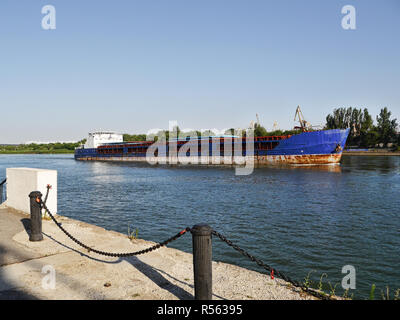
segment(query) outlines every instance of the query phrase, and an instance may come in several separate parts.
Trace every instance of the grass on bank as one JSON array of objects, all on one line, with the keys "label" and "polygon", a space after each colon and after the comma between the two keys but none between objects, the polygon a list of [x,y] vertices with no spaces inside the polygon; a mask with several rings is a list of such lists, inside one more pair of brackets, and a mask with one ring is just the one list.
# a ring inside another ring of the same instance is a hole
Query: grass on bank
[{"label": "grass on bank", "polygon": [[74,150],[62,149],[58,149],[56,150],[0,150],[0,154],[73,154],[74,152]]},{"label": "grass on bank", "polygon": [[138,239],[138,235],[139,231],[138,228],[135,228],[135,230],[131,229],[131,228],[128,224],[128,237],[130,240],[134,240]]},{"label": "grass on bank", "polygon": [[[333,286],[330,281],[327,282],[323,282],[324,277],[328,279],[328,275],[326,273],[322,273],[321,278],[320,276],[319,282],[315,282],[310,279],[311,274],[315,270],[311,270],[305,278],[303,284],[308,288],[316,290],[320,293],[328,297],[336,297],[341,298],[347,300],[354,300],[354,293],[349,294],[349,289],[344,290],[342,296],[338,296],[336,292],[339,283],[337,283]],[[386,286],[385,290],[380,289],[380,294],[379,296],[381,300],[400,300],[400,288],[396,289],[392,292],[389,286]],[[376,295],[375,293],[376,289],[376,285],[372,284],[370,289],[369,300],[376,300]]]},{"label": "grass on bank", "polygon": [[0,145],[0,154],[66,154],[64,153],[70,154],[74,153],[76,147],[80,145],[85,143],[85,139],[77,142],[63,143],[58,142],[54,143],[40,144],[32,143],[28,144],[10,145]]}]

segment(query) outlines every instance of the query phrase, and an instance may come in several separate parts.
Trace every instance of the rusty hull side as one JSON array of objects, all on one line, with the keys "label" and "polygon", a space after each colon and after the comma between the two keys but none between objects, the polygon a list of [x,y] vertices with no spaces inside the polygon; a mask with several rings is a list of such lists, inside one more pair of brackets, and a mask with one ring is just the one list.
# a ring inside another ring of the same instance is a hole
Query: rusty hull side
[{"label": "rusty hull side", "polygon": [[286,164],[309,165],[332,164],[339,163],[341,159],[342,153],[336,153],[334,154],[318,154],[312,155],[314,154],[308,155],[283,155],[259,156],[256,161],[259,164]]},{"label": "rusty hull side", "polygon": [[[300,155],[258,156],[254,156],[254,165],[260,165],[288,164],[291,165],[318,165],[335,164],[340,162],[342,154],[338,152],[337,154],[323,155]],[[144,162],[149,160],[144,157],[80,157],[76,159],[90,161],[94,160],[103,161],[121,161]],[[222,157],[217,161],[212,157],[207,157],[206,161],[198,162],[194,162],[199,164],[220,165],[230,165],[239,164],[236,159],[231,159],[228,161]],[[170,159],[166,157],[156,158],[148,159],[159,163],[171,164]],[[251,157],[248,157],[240,159],[246,162],[251,161]]]}]

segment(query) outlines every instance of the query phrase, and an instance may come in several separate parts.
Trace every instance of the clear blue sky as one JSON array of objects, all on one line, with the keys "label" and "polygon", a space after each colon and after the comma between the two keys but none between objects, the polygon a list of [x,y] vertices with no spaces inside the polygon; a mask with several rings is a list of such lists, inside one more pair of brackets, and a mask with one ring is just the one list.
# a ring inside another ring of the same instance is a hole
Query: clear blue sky
[{"label": "clear blue sky", "polygon": [[[0,5],[0,143],[16,143],[34,140],[46,141],[77,140],[86,137],[88,131],[104,129],[133,133],[145,133],[152,128],[168,128],[168,120],[177,120],[181,128],[205,129],[210,128],[245,127],[259,114],[262,123],[270,130],[275,120],[282,129],[292,128],[296,106],[300,105],[307,120],[315,124],[324,124],[326,115],[336,107],[367,107],[375,117],[381,108],[387,106],[400,122],[400,0],[353,1],[268,0],[197,0],[63,1],[1,0]],[[357,30],[344,30],[341,26],[341,8],[348,3],[356,8]],[[41,7],[48,4],[56,7],[56,30],[45,31],[41,27]]]}]

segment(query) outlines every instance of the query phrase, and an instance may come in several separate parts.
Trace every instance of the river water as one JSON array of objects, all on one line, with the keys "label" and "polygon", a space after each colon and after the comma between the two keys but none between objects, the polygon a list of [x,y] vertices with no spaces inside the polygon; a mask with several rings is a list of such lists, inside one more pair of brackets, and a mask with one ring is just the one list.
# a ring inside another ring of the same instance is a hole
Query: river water
[{"label": "river water", "polygon": [[[128,229],[138,229],[139,238],[160,242],[175,234],[184,228],[199,223],[206,223],[251,254],[296,280],[303,281],[308,275],[315,285],[323,278],[325,292],[330,292],[332,286],[338,294],[343,294],[341,283],[346,273],[342,273],[343,266],[350,265],[355,267],[356,289],[349,292],[356,298],[364,299],[369,297],[371,285],[376,284],[375,297],[379,298],[388,285],[393,299],[395,290],[400,287],[400,157],[378,157],[344,156],[340,166],[312,167],[272,167],[256,169],[250,176],[236,176],[234,169],[227,167],[195,167],[191,166],[171,167],[156,167],[145,164],[93,162],[75,161],[72,155],[0,155],[0,180],[5,176],[6,167],[28,167],[54,169],[58,171],[58,210],[59,214],[127,234]],[[261,272],[265,271],[215,237],[213,241],[213,259],[238,265]],[[169,245],[191,253],[191,237],[190,233]]]}]

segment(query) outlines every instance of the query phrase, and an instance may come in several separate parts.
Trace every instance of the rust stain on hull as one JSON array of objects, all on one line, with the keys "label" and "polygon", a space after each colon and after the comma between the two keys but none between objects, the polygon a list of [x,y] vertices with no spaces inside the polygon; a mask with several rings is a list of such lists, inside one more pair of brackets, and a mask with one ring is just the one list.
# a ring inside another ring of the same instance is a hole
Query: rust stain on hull
[{"label": "rust stain on hull", "polygon": [[342,154],[340,153],[338,154],[332,154],[324,155],[326,154],[314,155],[290,155],[268,156],[262,156],[258,157],[257,162],[260,164],[273,164],[271,163],[280,164],[294,164],[311,165],[328,164],[332,164],[339,163],[341,159]]},{"label": "rust stain on hull", "polygon": [[[238,159],[234,158],[228,160],[222,157],[216,162],[211,156],[204,159],[196,158],[197,161],[191,163],[210,165],[236,165],[234,164],[242,165],[253,160],[255,165],[281,164],[298,165],[316,165],[335,164],[340,162],[342,154],[338,153],[336,154],[332,154],[324,155],[326,154],[304,155],[278,155],[256,156],[252,159],[252,157],[247,157]],[[170,159],[166,157],[157,157],[153,159],[146,159],[146,157],[83,157],[78,160],[85,160],[92,161],[90,160],[107,161],[124,161],[145,162],[150,160],[167,164],[171,164]]]}]

